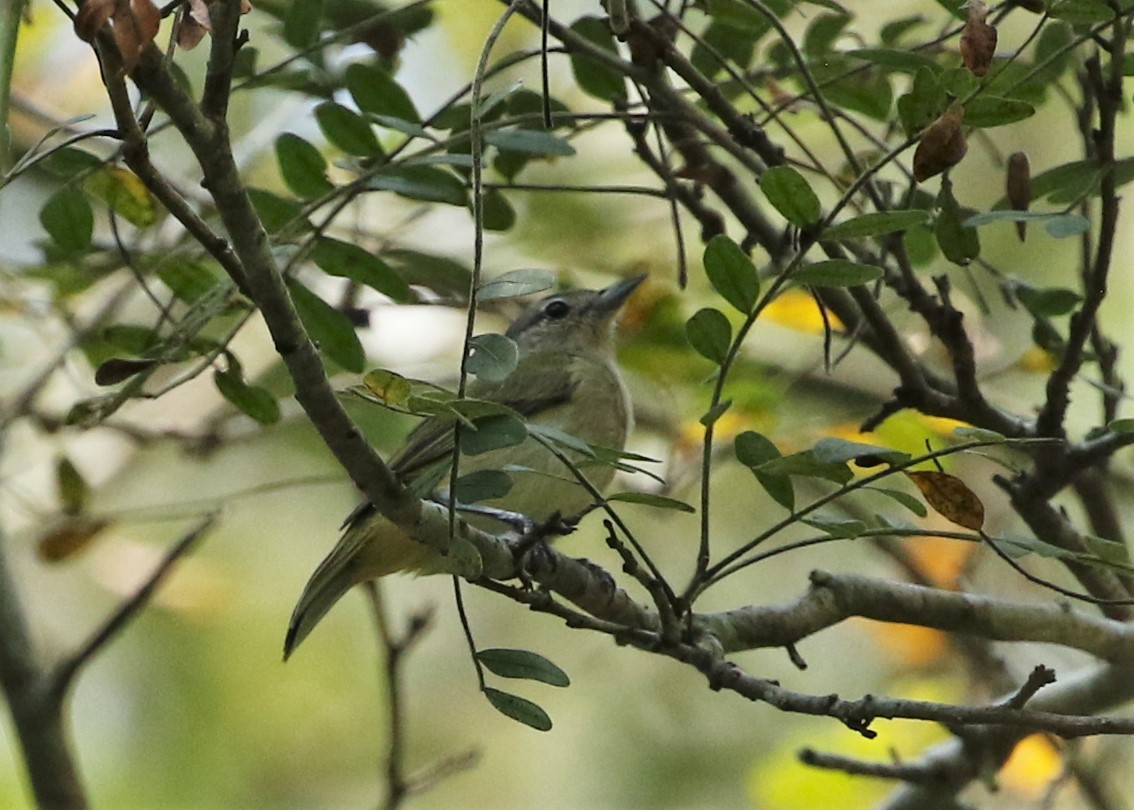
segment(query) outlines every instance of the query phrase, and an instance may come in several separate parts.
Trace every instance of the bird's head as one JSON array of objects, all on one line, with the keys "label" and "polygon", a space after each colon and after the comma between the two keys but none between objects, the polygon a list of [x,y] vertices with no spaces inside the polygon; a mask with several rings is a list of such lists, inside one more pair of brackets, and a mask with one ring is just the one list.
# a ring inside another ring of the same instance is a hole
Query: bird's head
[{"label": "bird's head", "polygon": [[632,292],[648,277],[644,274],[622,280],[602,290],[576,290],[550,295],[531,305],[509,326],[506,335],[516,342],[522,355],[550,352],[579,353],[604,353],[612,351],[613,344],[612,337],[615,317]]}]

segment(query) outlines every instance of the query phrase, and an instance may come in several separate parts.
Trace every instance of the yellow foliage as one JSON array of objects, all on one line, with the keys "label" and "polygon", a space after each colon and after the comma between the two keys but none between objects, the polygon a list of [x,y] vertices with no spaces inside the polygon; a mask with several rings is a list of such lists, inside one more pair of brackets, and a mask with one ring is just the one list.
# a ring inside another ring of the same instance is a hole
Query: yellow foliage
[{"label": "yellow foliage", "polygon": [[[762,318],[786,327],[811,334],[823,334],[824,322],[818,306],[810,294],[800,289],[790,289],[775,298],[763,311]],[[842,329],[842,324],[834,314],[828,311],[828,319],[832,329]]]},{"label": "yellow foliage", "polygon": [[1015,364],[1018,369],[1025,372],[1047,374],[1055,368],[1056,359],[1053,354],[1037,346],[1032,346],[1023,353]]},{"label": "yellow foliage", "polygon": [[1058,777],[1063,767],[1061,754],[1050,739],[1041,734],[1033,734],[1018,743],[1000,775],[1002,785],[1027,796],[1032,799],[1040,799],[1049,784]]},{"label": "yellow foliage", "polygon": [[[785,737],[774,751],[752,753],[757,762],[749,771],[746,784],[750,807],[780,810],[813,810],[817,808],[856,808],[872,806],[893,789],[893,783],[850,776],[841,772],[818,769],[801,763],[798,758],[799,751],[804,748],[872,762],[891,762],[894,754],[906,760],[914,758],[926,748],[947,738],[950,734],[941,726],[913,721],[876,721],[871,726],[879,735],[871,740],[849,731],[835,720],[814,721]],[[959,682],[946,679],[909,681],[904,691],[909,698],[939,702],[959,701],[963,692]]]}]

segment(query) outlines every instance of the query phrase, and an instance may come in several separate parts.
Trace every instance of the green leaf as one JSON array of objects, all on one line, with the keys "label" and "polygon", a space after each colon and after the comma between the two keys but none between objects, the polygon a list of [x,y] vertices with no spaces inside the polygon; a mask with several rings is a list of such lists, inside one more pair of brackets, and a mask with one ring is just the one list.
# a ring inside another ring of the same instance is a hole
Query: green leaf
[{"label": "green leaf", "polygon": [[927,507],[918,499],[914,496],[902,491],[879,487],[875,487],[871,486],[866,488],[886,496],[899,503],[907,509],[920,517],[926,517],[928,513]]},{"label": "green leaf", "polygon": [[907,135],[912,136],[920,132],[935,120],[942,112],[946,105],[947,97],[938,72],[923,67],[915,73],[910,91],[899,98],[897,104],[898,116]]},{"label": "green leaf", "polygon": [[1122,418],[1114,420],[1107,424],[1107,429],[1115,433],[1134,433],[1134,419],[1130,418]]},{"label": "green leaf", "polygon": [[925,22],[925,18],[921,15],[914,15],[897,19],[883,24],[879,32],[880,41],[886,45],[894,45],[907,33]]},{"label": "green leaf", "polygon": [[877,236],[905,230],[928,220],[929,216],[928,211],[917,209],[908,209],[864,214],[836,224],[823,231],[823,237],[836,240]]},{"label": "green leaf", "polygon": [[977,229],[963,225],[968,218],[968,213],[963,211],[953,195],[951,182],[943,181],[937,200],[939,210],[934,230],[935,236],[944,256],[950,261],[961,266],[967,265],[980,254],[980,243]]},{"label": "green leaf", "polygon": [[840,259],[822,261],[799,267],[792,276],[792,280],[798,284],[825,287],[847,287],[870,283],[882,277],[883,273],[881,268]]},{"label": "green leaf", "polygon": [[964,441],[976,441],[990,443],[1003,443],[1008,441],[1007,437],[1000,433],[992,430],[963,425],[954,429],[953,435]]},{"label": "green leaf", "polygon": [[944,70],[940,76],[941,87],[945,93],[957,99],[968,98],[978,86],[978,79],[971,71],[963,67],[957,67]]},{"label": "green leaf", "polygon": [[759,292],[759,282],[756,269],[752,261],[739,246],[726,235],[720,234],[711,239],[704,249],[703,262],[706,273],[715,290],[728,302],[742,313],[746,315],[750,313],[755,305]]},{"label": "green leaf", "polygon": [[639,504],[658,508],[690,513],[695,513],[696,509],[683,501],[651,493],[636,491],[623,491],[606,497],[607,502],[618,501]]},{"label": "green leaf", "polygon": [[706,427],[713,425],[719,418],[731,408],[732,404],[732,400],[726,400],[717,403],[708,411],[700,417],[698,421]]},{"label": "green leaf", "polygon": [[1090,220],[1079,214],[1063,214],[1051,218],[1045,223],[1044,228],[1048,235],[1057,239],[1080,235],[1089,231],[1091,227]]},{"label": "green leaf", "polygon": [[160,337],[151,327],[125,324],[116,324],[104,328],[101,332],[102,339],[117,349],[136,356],[145,354],[160,343]]},{"label": "green leaf", "polygon": [[365,354],[354,327],[345,314],[330,305],[295,279],[289,279],[287,285],[294,305],[302,323],[312,340],[324,355],[346,370],[361,374],[365,365]]},{"label": "green leaf", "polygon": [[779,475],[788,475],[822,479],[840,484],[845,484],[853,478],[853,474],[845,463],[824,463],[815,458],[814,452],[807,450],[765,462],[759,469],[761,473]]},{"label": "green leaf", "polygon": [[548,270],[537,268],[525,268],[507,272],[484,283],[478,288],[478,298],[481,302],[525,296],[545,291],[554,286],[556,278],[554,273]]},{"label": "green leaf", "polygon": [[724,69],[725,65],[720,62],[721,57],[742,69],[747,69],[754,55],[756,42],[760,35],[734,26],[719,20],[712,20],[693,47],[691,61],[694,67],[707,78],[713,78]]},{"label": "green leaf", "polygon": [[742,464],[751,468],[756,468],[771,460],[781,458],[782,454],[772,441],[758,432],[749,430],[741,433],[734,439],[734,451],[737,458]]},{"label": "green leaf", "polygon": [[850,441],[835,437],[825,437],[817,442],[812,449],[815,457],[819,462],[826,464],[838,464],[860,459],[869,459],[888,464],[899,464],[911,459],[910,454],[883,447]]},{"label": "green leaf", "polygon": [[41,167],[56,177],[70,179],[96,170],[104,165],[106,161],[87,151],[72,147],[62,147],[56,149],[40,163]]},{"label": "green leaf", "polygon": [[1031,117],[1035,112],[1035,108],[1030,104],[1016,99],[998,98],[986,95],[980,95],[966,102],[964,109],[963,125],[982,128],[989,128],[1017,122]]},{"label": "green leaf", "polygon": [[[585,93],[608,102],[620,101],[626,98],[625,80],[622,75],[585,55],[572,52],[570,59],[576,81]],[[608,25],[603,19],[592,16],[583,16],[570,25],[573,32],[612,54],[617,56],[617,46]]]},{"label": "green leaf", "polygon": [[273,424],[279,421],[281,413],[278,402],[273,394],[263,387],[247,384],[239,370],[230,369],[226,371],[215,370],[214,375],[214,383],[224,398],[241,411],[261,424]]},{"label": "green leaf", "polygon": [[518,445],[526,439],[528,434],[523,421],[512,414],[496,414],[473,419],[473,428],[463,424],[460,431],[461,437],[461,451],[464,455],[473,456],[496,449]]},{"label": "green leaf", "polygon": [[1033,316],[1047,318],[1060,316],[1071,312],[1082,300],[1082,296],[1075,291],[1065,288],[1047,288],[1039,289],[1028,287],[1018,287],[1015,292],[1018,299]]},{"label": "green leaf", "polygon": [[472,273],[466,266],[451,258],[422,252],[402,249],[391,249],[382,252],[382,258],[394,265],[400,275],[408,284],[426,287],[446,297],[454,297],[463,301],[468,294]]},{"label": "green leaf", "polygon": [[835,82],[824,87],[823,94],[834,105],[849,108],[881,122],[890,119],[893,102],[893,89],[886,74],[879,70],[871,69],[861,73],[854,74],[847,71],[849,59],[831,60],[829,69],[815,71],[817,80],[821,82],[835,78]]},{"label": "green leaf", "polygon": [[371,114],[371,118],[380,126],[400,132],[412,138],[428,138],[428,134],[422,125],[414,121],[395,116],[376,114]]},{"label": "green leaf", "polygon": [[375,369],[365,374],[362,381],[366,389],[377,397],[380,402],[392,407],[402,408],[406,407],[414,388],[413,381],[395,372],[385,369]]},{"label": "green leaf", "polygon": [[543,156],[571,156],[576,154],[574,147],[565,140],[549,132],[517,128],[489,130],[484,137],[485,142],[501,150]]},{"label": "green leaf", "polygon": [[479,470],[460,476],[455,483],[454,495],[457,502],[463,504],[471,504],[505,497],[510,491],[513,485],[511,477],[505,472],[501,470]]},{"label": "green leaf", "polygon": [[283,33],[285,41],[296,49],[303,49],[315,44],[318,40],[320,32],[320,21],[322,16],[324,4],[324,0],[296,0],[288,5],[288,10],[284,18]]},{"label": "green leaf", "polygon": [[767,169],[759,179],[759,186],[773,207],[791,223],[802,227],[816,222],[821,215],[821,205],[817,197],[804,177],[792,167],[784,165]]},{"label": "green leaf", "polygon": [[761,469],[764,464],[782,457],[778,448],[766,437],[754,431],[744,431],[734,439],[734,451],[737,459],[751,470],[761,487],[778,503],[789,511],[794,511],[794,489],[789,475],[785,474],[770,473]]},{"label": "green leaf", "polygon": [[[704,6],[706,11],[713,19],[725,24],[741,29],[756,40],[770,29],[771,24],[765,15],[742,0],[705,0]],[[782,16],[781,11],[775,9],[776,3],[769,3],[765,5],[777,12],[777,16]]]},{"label": "green leaf", "polygon": [[375,66],[356,63],[348,67],[345,74],[345,83],[348,91],[360,110],[368,114],[387,116],[419,124],[421,119],[413,102],[406,91],[399,85],[387,71]]},{"label": "green leaf", "polygon": [[804,33],[802,44],[802,51],[809,56],[823,57],[831,52],[834,44],[853,18],[848,14],[844,12],[833,14],[822,14],[815,17]]},{"label": "green leaf", "polygon": [[1088,552],[1092,554],[1107,564],[1126,569],[1130,569],[1130,557],[1129,550],[1124,543],[1085,533],[1083,540]]},{"label": "green leaf", "polygon": [[99,364],[95,371],[94,378],[95,383],[100,386],[107,386],[114,385],[136,375],[150,370],[159,365],[158,361],[151,359],[136,359],[117,357],[110,357]]},{"label": "green leaf", "polygon": [[39,217],[41,223],[53,241],[66,252],[75,253],[84,251],[90,247],[93,234],[94,219],[91,207],[84,193],[74,186],[67,185],[62,187],[51,196],[40,210]]},{"label": "green leaf", "polygon": [[494,648],[478,651],[475,656],[491,672],[501,677],[536,681],[559,687],[566,687],[570,685],[570,679],[564,671],[544,656],[530,651],[517,649]]},{"label": "green leaf", "polygon": [[442,203],[464,207],[469,204],[465,182],[450,171],[440,167],[424,165],[391,167],[372,177],[366,182],[366,187],[373,190],[390,191],[410,199]]},{"label": "green leaf", "polygon": [[334,187],[326,177],[327,162],[316,147],[293,133],[284,133],[278,137],[275,143],[276,154],[282,176],[289,189],[299,197],[304,199],[320,197],[332,191]]},{"label": "green leaf", "polygon": [[84,182],[84,188],[136,227],[143,228],[150,226],[157,220],[158,211],[155,201],[148,190],[139,178],[129,170],[113,166],[107,166],[89,175]]},{"label": "green leaf", "polygon": [[691,346],[700,354],[718,365],[722,364],[726,358],[731,341],[731,325],[726,317],[718,310],[710,308],[703,308],[693,315],[686,323],[686,336]]},{"label": "green leaf", "polygon": [[269,233],[276,233],[291,225],[299,224],[301,230],[311,230],[310,224],[302,215],[302,206],[292,199],[286,199],[266,190],[255,188],[248,188],[248,195],[262,222]]},{"label": "green leaf", "polygon": [[473,336],[469,342],[470,352],[466,366],[468,372],[487,382],[501,382],[507,378],[518,365],[519,351],[517,344],[510,338],[501,334],[487,333]]},{"label": "green leaf", "polygon": [[817,517],[802,518],[802,522],[820,530],[836,538],[845,539],[853,539],[861,536],[866,531],[867,527],[863,521],[852,519]]},{"label": "green leaf", "polygon": [[517,219],[516,212],[504,194],[500,189],[492,188],[485,190],[482,200],[483,223],[486,230],[499,232],[510,230],[515,224]]},{"label": "green leaf", "polygon": [[81,513],[89,498],[89,486],[82,475],[68,457],[64,456],[57,461],[55,473],[57,493],[64,513],[70,515],[75,515]]},{"label": "green leaf", "polygon": [[915,74],[920,70],[925,69],[937,73],[942,70],[932,59],[918,52],[904,49],[884,48],[861,48],[847,51],[847,55],[867,62],[879,68]]},{"label": "green leaf", "polygon": [[[315,107],[315,115],[320,129],[328,142],[349,155],[364,157],[382,156],[383,152],[375,134],[369,122],[355,111],[334,102],[325,102]],[[295,5],[303,5],[299,1]]]},{"label": "green leaf", "polygon": [[493,707],[506,716],[521,723],[541,731],[549,731],[552,727],[552,721],[545,711],[536,704],[526,699],[513,694],[500,691],[490,687],[485,687],[483,691]]},{"label": "green leaf", "polygon": [[1088,25],[1112,21],[1115,15],[1114,11],[1107,3],[1100,0],[1058,0],[1051,5],[1048,12],[1051,17],[1078,25]]},{"label": "green leaf", "polygon": [[229,283],[209,266],[175,255],[163,260],[157,267],[156,274],[177,298],[191,304],[196,302],[214,290],[218,284]]},{"label": "green leaf", "polygon": [[348,278],[373,289],[400,303],[410,303],[416,301],[416,297],[406,282],[384,261],[360,246],[328,237],[320,237],[310,254],[313,262],[329,275]]},{"label": "green leaf", "polygon": [[595,456],[595,451],[588,443],[577,437],[551,426],[532,423],[527,426],[530,434],[543,438],[553,443],[574,451],[584,456],[591,457]]}]

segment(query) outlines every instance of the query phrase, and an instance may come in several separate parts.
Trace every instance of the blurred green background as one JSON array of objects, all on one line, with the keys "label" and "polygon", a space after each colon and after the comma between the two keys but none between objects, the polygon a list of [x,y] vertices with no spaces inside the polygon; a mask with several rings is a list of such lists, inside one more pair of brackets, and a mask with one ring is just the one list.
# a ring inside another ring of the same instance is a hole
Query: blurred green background
[{"label": "blurred green background", "polygon": [[[387,717],[378,645],[363,597],[349,594],[286,667],[280,653],[288,616],[309,573],[330,547],[356,496],[291,401],[283,422],[265,430],[227,419],[223,447],[202,456],[167,438],[137,443],[114,431],[48,434],[24,425],[10,435],[2,473],[4,521],[19,587],[46,655],[71,650],[141,580],[194,517],[215,506],[223,509],[220,525],[176,571],[152,604],[82,675],[71,706],[76,747],[95,807],[371,807],[381,795]],[[803,745],[876,760],[912,756],[947,733],[925,723],[877,722],[878,738],[869,742],[831,720],[790,716],[708,689],[703,677],[674,661],[625,648],[470,587],[465,592],[479,645],[529,648],[551,658],[572,676],[571,688],[504,684],[545,707],[556,726],[544,735],[501,717],[479,694],[446,579],[391,578],[381,586],[396,629],[421,609],[435,609],[432,627],[405,667],[409,771],[472,752],[477,762],[413,801],[420,807],[760,807],[764,808],[867,807],[888,785],[807,769],[794,758]],[[663,459],[676,496],[692,500],[698,417],[708,397],[707,364],[661,339],[671,312],[689,314],[709,298],[697,261],[696,227],[686,227],[693,267],[691,290],[678,295],[669,208],[655,197],[531,194],[513,197],[521,214],[517,230],[489,240],[487,266],[494,272],[534,265],[552,267],[570,282],[599,285],[618,275],[648,270],[652,280],[626,318],[624,358],[641,411],[632,449]],[[821,343],[807,314],[786,306],[753,333],[744,418],[794,450],[831,431],[848,436],[893,383],[870,359],[851,358],[829,379],[821,377]],[[747,670],[803,692],[857,697],[872,692],[944,701],[974,700],[943,639],[931,633],[850,622],[799,645],[809,669],[799,672],[779,650],[737,656]],[[45,176],[30,175],[0,192],[0,258],[7,308],[0,316],[0,384],[17,392],[51,356],[67,331],[44,308],[45,291],[22,277],[44,237],[35,215],[50,186]],[[14,136],[26,146],[53,120],[91,113],[108,122],[96,61],[51,3],[35,0],[18,51]],[[398,77],[427,111],[468,79],[499,2],[438,1],[439,24],[407,46]],[[463,314],[423,307],[397,308],[376,302],[365,338],[371,365],[450,382]],[[789,600],[804,592],[812,568],[894,576],[893,563],[862,542],[827,544],[755,566],[707,595],[703,610]],[[53,517],[52,469],[63,452],[95,487],[94,510],[117,521],[88,550],[57,565],[36,558],[36,540]],[[987,284],[992,312],[973,316],[978,353],[994,393],[1025,413],[1042,381],[1027,365],[1030,319],[1005,309]],[[233,114],[241,163],[258,184],[276,183],[270,143],[281,129],[317,137],[308,102],[284,93],[238,94]],[[723,458],[714,481],[713,532],[723,550],[738,544],[782,514],[738,464]],[[577,141],[579,157],[530,169],[530,182],[648,183],[648,176],[628,158],[623,131],[607,126]],[[472,229],[465,212],[381,201],[359,214],[395,224],[400,242],[468,260]],[[697,517],[627,505],[619,509],[661,566],[679,584],[689,575],[697,536]],[[123,418],[153,431],[198,431],[226,407],[204,377],[160,400],[129,407]],[[1057,281],[1074,258],[1074,245],[1036,238],[1020,246],[1005,224],[986,239],[984,255],[995,264],[1026,269],[1035,284]],[[1030,806],[1060,766],[1050,745],[1039,739],[1008,769],[995,799],[977,789],[974,798],[1002,808]],[[1056,163],[1072,129],[1065,112],[1053,109],[1005,134],[1000,153],[1026,149],[1039,169]],[[262,327],[253,323],[237,341],[241,359],[275,390],[287,390]],[[968,205],[987,208],[1002,192],[985,181],[997,158],[980,151],[953,176]],[[0,806],[23,807],[28,799],[9,725],[0,730]],[[88,366],[76,357],[44,399],[59,410],[95,391]],[[395,449],[410,423],[365,406],[353,408],[383,452]],[[617,571],[594,518],[562,545]],[[889,435],[865,439],[915,448],[938,427],[900,419]],[[969,569],[974,588],[993,583],[1003,597],[1027,593],[994,565]],[[1103,317],[1123,326],[1130,280],[1119,274]],[[560,60],[553,60],[553,87],[573,104],[588,107]],[[965,468],[997,521],[990,465]],[[921,544],[946,569],[964,567],[967,548]],[[1010,658],[1015,669],[1075,660],[1047,649]],[[530,25],[510,25],[500,51],[536,43]],[[272,31],[255,11],[247,20],[265,57],[272,55]],[[940,14],[934,2],[885,4],[886,15]],[[555,1],[556,14],[597,13],[592,3]],[[805,136],[823,132],[818,118],[802,114],[797,126]],[[202,53],[184,58],[190,77],[200,77]],[[538,88],[534,64],[515,74]],[[1007,27],[1000,42],[1019,42],[1024,32]],[[809,23],[802,13],[788,21],[794,31]],[[189,165],[172,147],[163,160]]]}]

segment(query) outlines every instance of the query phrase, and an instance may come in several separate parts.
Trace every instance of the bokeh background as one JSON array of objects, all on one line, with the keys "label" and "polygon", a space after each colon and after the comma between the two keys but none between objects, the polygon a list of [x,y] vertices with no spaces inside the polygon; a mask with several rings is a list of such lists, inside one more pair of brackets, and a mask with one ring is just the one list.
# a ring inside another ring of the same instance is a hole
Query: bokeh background
[{"label": "bokeh background", "polygon": [[[178,534],[205,510],[221,508],[220,524],[159,592],[152,606],[102,653],[80,680],[72,704],[75,746],[97,807],[369,807],[381,796],[386,720],[380,653],[364,598],[349,594],[286,666],[280,651],[289,613],[309,573],[330,547],[357,497],[292,401],[282,422],[266,430],[232,414],[206,376],[155,401],[130,405],[122,419],[147,431],[145,441],[114,430],[50,433],[23,422],[10,432],[0,474],[0,505],[18,585],[45,655],[71,650],[141,581]],[[479,694],[446,579],[390,578],[382,589],[396,628],[423,609],[433,610],[432,627],[405,667],[410,771],[452,756],[475,755],[475,763],[412,801],[420,807],[864,807],[887,792],[885,784],[807,769],[795,759],[802,746],[871,759],[910,758],[948,733],[927,723],[877,722],[878,738],[869,742],[831,720],[790,716],[711,690],[693,670],[532,613],[489,593],[465,589],[479,645],[527,648],[549,657],[571,674],[571,688],[504,684],[544,706],[556,725],[544,735],[499,716]],[[552,267],[566,283],[599,286],[635,271],[651,273],[623,323],[624,361],[640,413],[632,449],[656,457],[676,496],[693,500],[700,414],[708,397],[708,364],[658,335],[708,300],[694,227],[687,227],[693,283],[679,293],[669,208],[652,196],[532,193],[513,197],[520,214],[516,228],[487,242],[489,273],[529,266]],[[742,383],[747,406],[732,431],[754,426],[794,450],[830,433],[915,450],[952,427],[900,416],[873,438],[855,432],[893,382],[870,358],[853,355],[825,377],[817,315],[804,296],[788,296],[771,310],[750,339],[751,370]],[[942,701],[977,701],[945,637],[925,630],[850,622],[799,645],[809,668],[800,672],[776,649],[737,656],[741,666],[800,691],[857,697],[871,692]],[[28,383],[69,337],[42,284],[30,277],[45,236],[36,214],[56,181],[32,172],[0,192],[0,389],[6,397]],[[52,3],[34,0],[18,51],[12,138],[18,146],[33,143],[51,123],[86,114],[110,125],[96,60]],[[498,2],[438,1],[438,24],[406,46],[397,76],[425,111],[470,80],[485,34],[503,7]],[[361,331],[371,365],[446,383],[453,379],[464,313],[436,307],[396,307],[374,298],[371,326]],[[789,600],[804,592],[812,568],[897,576],[893,561],[863,542],[845,542],[784,555],[737,576],[705,597],[704,610]],[[1030,318],[1004,308],[988,278],[975,278],[992,309],[971,314],[984,378],[999,401],[1026,414],[1048,367],[1030,344]],[[987,209],[1000,195],[998,159],[1027,149],[1036,171],[1076,157],[1067,108],[1052,105],[1033,120],[999,130],[996,148],[977,149],[953,177],[967,205]],[[280,130],[318,139],[308,100],[271,90],[236,96],[233,117],[239,160],[255,184],[280,185],[271,145]],[[115,522],[81,553],[54,564],[37,555],[37,541],[57,517],[54,464],[65,453],[93,487],[92,509]],[[356,216],[384,222],[402,243],[469,261],[473,233],[467,213],[381,199],[360,208]],[[639,184],[650,180],[629,156],[623,131],[601,126],[576,142],[578,157],[531,167],[528,182]],[[714,481],[713,533],[721,549],[733,547],[782,514],[739,464],[722,457]],[[1022,246],[1005,224],[983,231],[986,259],[1036,283],[1068,283],[1076,246],[1035,237]],[[682,583],[692,569],[698,518],[627,505],[619,509],[664,570]],[[1032,807],[1062,768],[1054,744],[1037,737],[1019,748],[994,796],[977,787],[973,798],[986,807]],[[919,541],[908,548],[947,581],[963,572],[967,586],[1021,599],[1046,599],[960,543]],[[273,390],[287,391],[262,326],[253,321],[234,344],[248,371]],[[55,413],[96,392],[89,365],[77,353],[46,390],[42,407]],[[22,807],[29,801],[9,725],[0,725],[0,807]],[[370,406],[351,406],[378,447],[391,452],[412,423]],[[1129,274],[1117,273],[1103,316],[1120,342],[1131,337]],[[593,519],[563,545],[614,570],[618,565]],[[855,14],[923,15],[941,26],[944,14],[936,3],[850,3]],[[988,462],[970,460],[958,467],[1004,527]],[[1070,667],[1076,660],[1061,650],[1006,649],[1009,666],[1023,674],[1037,663]],[[574,106],[599,109],[576,89],[563,57],[552,57],[553,88]],[[266,64],[274,54],[272,21],[254,12],[246,19]],[[224,444],[203,454],[177,438],[222,423]],[[499,51],[536,45],[536,31],[519,21],[508,27]],[[803,110],[793,122],[805,137],[829,141],[818,118]],[[193,183],[188,159],[159,137],[161,156]],[[593,3],[555,0],[556,14],[598,13]],[[804,4],[786,22],[802,31],[821,10]],[[110,288],[102,285],[73,304],[79,318]],[[182,58],[188,76],[200,78],[204,48]],[[1130,760],[1121,744],[1084,741],[1083,751],[1108,745],[1117,764]],[[1070,786],[1054,793],[1059,806],[1076,807],[1082,798]],[[1019,45],[1027,29],[1004,27],[1001,48]],[[538,89],[534,63],[510,76]],[[506,313],[485,316],[481,328],[499,328]]]}]

